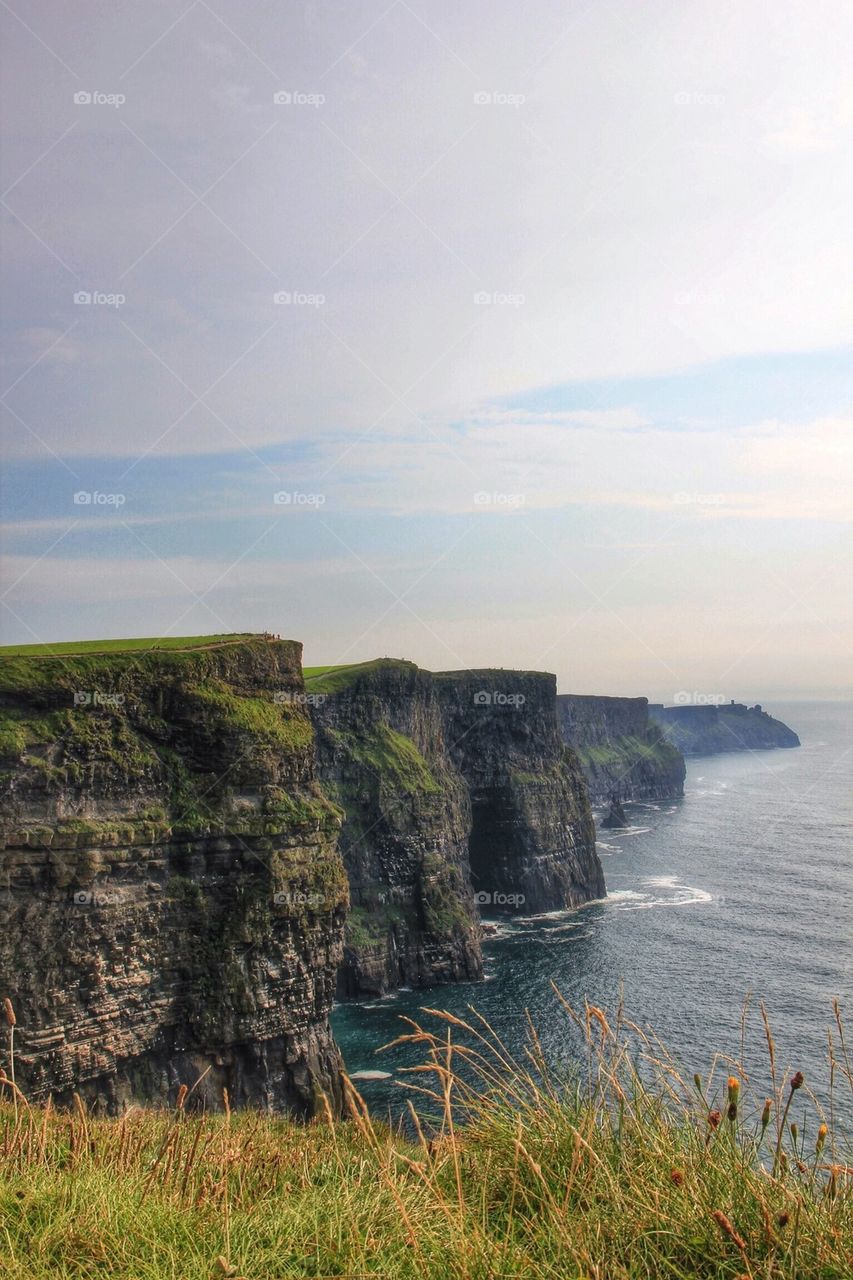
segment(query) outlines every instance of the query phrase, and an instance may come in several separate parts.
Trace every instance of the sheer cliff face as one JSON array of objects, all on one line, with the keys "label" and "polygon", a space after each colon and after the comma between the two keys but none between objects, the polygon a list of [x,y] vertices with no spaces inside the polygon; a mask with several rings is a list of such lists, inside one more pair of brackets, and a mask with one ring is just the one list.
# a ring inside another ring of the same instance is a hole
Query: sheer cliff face
[{"label": "sheer cliff face", "polygon": [[683,796],[685,765],[679,750],[665,738],[659,726],[650,721],[648,699],[573,695],[557,695],[558,719],[562,739],[578,753],[593,804],[603,804],[614,798],[620,802],[669,800]]},{"label": "sheer cliff face", "polygon": [[589,802],[577,758],[562,742],[557,729],[555,677],[549,674],[503,671],[445,672],[436,676],[448,753],[468,784],[472,810],[470,845],[471,876],[484,913],[496,910],[525,914],[570,907],[604,895],[603,871],[595,849],[595,837]]},{"label": "sheer cliff face", "polygon": [[573,906],[605,893],[585,787],[575,758],[563,748],[556,730],[554,676],[519,673],[428,673],[406,663],[385,660],[317,675],[306,683],[317,735],[319,772],[327,791],[347,814],[340,843],[350,882],[352,900],[340,989],[344,995],[381,992],[402,984],[420,986],[481,976],[479,912],[521,914]]},{"label": "sheer cliff face", "polygon": [[688,705],[665,708],[656,704],[651,710],[654,721],[659,723],[667,740],[686,755],[701,754],[713,754],[733,751],[798,747],[800,743],[798,735],[782,722],[772,717],[758,705],[751,707],[742,704],[731,703],[718,705]]},{"label": "sheer cliff face", "polygon": [[11,996],[17,1012],[16,1071],[27,1095],[68,1101],[73,1090],[116,1111],[131,1101],[173,1100],[180,1084],[196,1085],[192,1101],[222,1107],[224,1087],[232,1101],[311,1113],[322,1089],[336,1102],[341,1068],[327,1020],[341,956],[348,884],[336,845],[341,816],[315,783],[313,731],[303,707],[299,645],[259,640],[206,651],[3,661],[0,685],[4,715],[2,813],[5,846],[0,856],[0,992]]},{"label": "sheer cliff face", "polygon": [[447,753],[433,676],[409,663],[381,661],[307,682],[317,738],[319,772],[327,792],[346,812],[340,847],[350,881],[351,903],[339,989],[344,996],[384,992],[401,985],[427,987],[443,982],[482,976],[479,923],[467,866],[470,805],[467,789]]},{"label": "sheer cliff face", "polygon": [[528,913],[577,905],[605,892],[587,797],[577,761],[557,733],[554,676],[525,673],[429,673],[389,660],[335,671],[303,684],[300,645],[257,638],[205,649],[5,659],[0,664],[0,822],[0,996],[10,995],[18,1014],[15,1066],[28,1096],[68,1102],[74,1092],[113,1111],[143,1101],[173,1102],[181,1084],[193,1087],[192,1105],[253,1104],[311,1114],[322,1091],[339,1105],[340,1063],[327,1021],[337,982],[347,996],[482,976],[479,913]]}]

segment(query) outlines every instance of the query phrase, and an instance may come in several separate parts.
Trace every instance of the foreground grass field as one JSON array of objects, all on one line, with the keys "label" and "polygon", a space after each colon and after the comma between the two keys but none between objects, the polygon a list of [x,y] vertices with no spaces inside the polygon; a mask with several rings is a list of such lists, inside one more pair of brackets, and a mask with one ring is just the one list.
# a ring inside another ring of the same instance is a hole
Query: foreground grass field
[{"label": "foreground grass field", "polygon": [[[305,1277],[531,1278],[738,1277],[848,1277],[853,1273],[850,1167],[799,1074],[780,1071],[768,1028],[767,1042],[775,1088],[770,1099],[753,1097],[747,1075],[737,1064],[719,1062],[709,1078],[684,1081],[661,1047],[620,1017],[612,1029],[601,1011],[590,1007],[573,1017],[586,1035],[587,1056],[582,1083],[568,1094],[557,1090],[538,1060],[535,1035],[528,1065],[513,1063],[488,1027],[472,1013],[469,1024],[429,1010],[433,1031],[412,1024],[408,1038],[424,1047],[425,1061],[411,1077],[419,1104],[437,1116],[430,1130],[412,1114],[408,1137],[371,1122],[357,1093],[349,1088],[349,1120],[323,1116],[306,1128],[256,1113],[195,1116],[188,1098],[170,1112],[133,1111],[120,1120],[95,1120],[81,1105],[70,1115],[28,1107],[7,1081],[0,1123],[0,1275],[15,1280],[120,1277],[124,1280]],[[850,1095],[851,1075],[839,1016],[829,1038],[833,1087]]]}]

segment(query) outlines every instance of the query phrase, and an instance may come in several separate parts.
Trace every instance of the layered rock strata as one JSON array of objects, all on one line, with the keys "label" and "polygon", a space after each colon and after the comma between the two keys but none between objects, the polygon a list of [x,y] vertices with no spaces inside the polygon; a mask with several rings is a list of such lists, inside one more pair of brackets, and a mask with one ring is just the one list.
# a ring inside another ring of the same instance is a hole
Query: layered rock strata
[{"label": "layered rock strata", "polygon": [[604,805],[615,799],[619,803],[646,801],[668,801],[682,796],[686,770],[681,753],[666,737],[661,727],[650,719],[648,699],[640,697],[630,698],[566,694],[557,696],[558,720],[562,737],[578,753],[593,805]]},{"label": "layered rock strata", "polygon": [[248,1103],[310,1115],[323,1091],[337,1105],[341,1063],[328,1022],[340,960],[349,889],[337,846],[340,815],[316,784],[313,728],[302,704],[301,646],[260,639],[207,650],[62,658],[8,658],[0,664],[3,850],[0,854],[0,994],[11,996],[16,1010],[15,1071],[28,1097],[68,1102],[73,1092],[114,1112],[132,1102],[173,1101],[182,1083],[193,1089],[189,1104],[215,1107]]}]

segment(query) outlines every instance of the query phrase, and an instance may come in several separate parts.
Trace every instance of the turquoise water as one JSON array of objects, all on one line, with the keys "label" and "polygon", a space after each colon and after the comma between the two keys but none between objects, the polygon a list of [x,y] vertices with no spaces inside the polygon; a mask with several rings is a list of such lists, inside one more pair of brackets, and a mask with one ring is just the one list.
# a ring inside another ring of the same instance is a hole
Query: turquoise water
[{"label": "turquoise water", "polygon": [[[821,1100],[827,1100],[826,1038],[836,997],[851,1014],[851,902],[853,898],[853,703],[800,703],[767,708],[799,732],[802,748],[690,758],[684,800],[671,804],[628,807],[629,829],[603,832],[599,845],[609,898],[572,912],[515,920],[484,944],[487,980],[336,1007],[333,1027],[350,1072],[384,1070],[390,1077],[358,1083],[375,1114],[399,1114],[406,1098],[399,1069],[423,1059],[419,1051],[407,1046],[377,1054],[378,1048],[406,1030],[400,1015],[421,1019],[422,1006],[438,1007],[464,1017],[473,1004],[517,1055],[529,1044],[528,1012],[549,1062],[560,1072],[578,1060],[578,1038],[551,989],[552,980],[573,1006],[587,1000],[611,1012],[623,994],[626,1011],[639,1025],[650,1027],[672,1048],[687,1073],[706,1072],[716,1051],[740,1055],[742,1005],[749,996],[745,1059],[762,1093],[764,1069],[758,1001],[765,1001],[783,1068],[802,1069]],[[837,1099],[849,1117],[849,1101]]]}]

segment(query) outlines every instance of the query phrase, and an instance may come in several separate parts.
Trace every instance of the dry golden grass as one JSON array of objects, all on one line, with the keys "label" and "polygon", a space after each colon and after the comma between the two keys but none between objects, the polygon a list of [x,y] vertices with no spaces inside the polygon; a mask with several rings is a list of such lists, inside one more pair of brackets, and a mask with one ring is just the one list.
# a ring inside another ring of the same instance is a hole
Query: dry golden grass
[{"label": "dry golden grass", "polygon": [[[173,1112],[132,1110],[118,1120],[94,1119],[80,1103],[70,1114],[29,1106],[7,1079],[0,1114],[0,1276],[45,1279],[207,1280],[211,1277],[407,1277],[476,1280],[504,1277],[586,1277],[602,1280],[642,1277],[833,1277],[853,1275],[850,1161],[800,1073],[780,1072],[769,1027],[765,1027],[773,1096],[755,1096],[744,1064],[720,1058],[706,1079],[685,1080],[664,1048],[617,1012],[612,1018],[591,1005],[580,1012],[564,1007],[585,1036],[582,1082],[570,1090],[556,1084],[545,1067],[534,1033],[525,1063],[514,1061],[486,1023],[473,1012],[466,1022],[436,1010],[424,1010],[426,1026],[410,1023],[404,1039],[423,1048],[423,1061],[410,1077],[414,1101],[406,1134],[376,1123],[352,1085],[347,1085],[349,1118],[326,1115],[306,1126],[251,1111],[202,1116],[188,1113],[184,1094]],[[840,1015],[829,1035],[833,1107],[853,1090]],[[438,1116],[427,1128],[424,1113]]]}]

